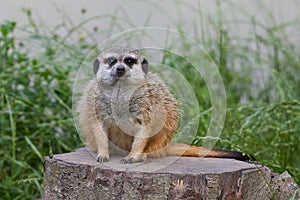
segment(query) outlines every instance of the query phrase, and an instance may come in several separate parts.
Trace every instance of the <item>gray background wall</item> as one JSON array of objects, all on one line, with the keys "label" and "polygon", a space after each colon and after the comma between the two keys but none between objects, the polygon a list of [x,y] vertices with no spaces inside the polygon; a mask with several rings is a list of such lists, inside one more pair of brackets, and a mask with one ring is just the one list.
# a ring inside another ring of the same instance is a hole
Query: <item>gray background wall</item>
[{"label": "gray background wall", "polygon": [[[209,0],[170,1],[155,0],[141,1],[137,0],[119,1],[108,0],[103,1],[89,0],[51,0],[47,1],[39,0],[28,0],[24,1],[16,0],[0,0],[0,22],[7,19],[16,20],[20,26],[27,22],[25,15],[21,11],[22,8],[30,8],[37,17],[45,24],[50,27],[58,24],[63,20],[70,20],[76,24],[89,17],[97,15],[108,15],[113,13],[117,16],[121,26],[124,26],[125,29],[131,27],[127,23],[122,20],[130,19],[131,25],[139,27],[144,26],[147,19],[151,19],[145,25],[150,26],[176,28],[176,22],[182,22],[186,32],[194,32],[193,26],[200,22],[199,17],[199,9],[205,15],[214,15],[216,10],[216,2]],[[293,19],[300,18],[300,0],[232,0],[222,1],[222,11],[224,16],[228,19],[242,20],[247,18],[247,16],[254,16],[260,21],[266,24],[273,23],[268,16],[271,12],[277,22],[285,22]],[[235,24],[234,27],[229,27],[237,34],[241,36],[246,35],[249,31],[249,24],[245,23]],[[96,26],[100,29],[106,29],[109,24],[109,18],[105,20],[95,20],[87,25],[88,29]],[[291,36],[297,41],[299,41],[300,35],[300,30],[291,30]],[[85,14],[80,11],[83,9],[87,10]]]}]

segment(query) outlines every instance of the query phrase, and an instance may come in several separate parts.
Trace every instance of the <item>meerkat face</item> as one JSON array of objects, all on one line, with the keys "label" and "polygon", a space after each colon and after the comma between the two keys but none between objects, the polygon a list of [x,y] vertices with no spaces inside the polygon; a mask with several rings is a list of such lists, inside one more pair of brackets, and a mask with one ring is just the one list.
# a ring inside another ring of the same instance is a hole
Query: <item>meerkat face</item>
[{"label": "meerkat face", "polygon": [[120,81],[125,82],[128,84],[138,84],[143,82],[148,71],[148,62],[141,53],[137,50],[132,49],[128,48],[118,47],[114,47],[108,49],[102,53],[100,55],[94,62],[94,73],[98,81],[103,84],[113,85]]}]

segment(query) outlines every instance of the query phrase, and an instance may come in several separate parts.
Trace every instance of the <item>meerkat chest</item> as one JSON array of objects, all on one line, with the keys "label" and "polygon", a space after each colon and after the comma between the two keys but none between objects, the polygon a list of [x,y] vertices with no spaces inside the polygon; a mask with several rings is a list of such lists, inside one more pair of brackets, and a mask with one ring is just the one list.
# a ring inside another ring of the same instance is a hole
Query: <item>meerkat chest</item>
[{"label": "meerkat chest", "polygon": [[138,129],[140,124],[139,123],[143,117],[140,111],[140,107],[139,107],[138,103],[133,100],[136,99],[135,92],[138,89],[134,87],[127,87],[123,85],[119,84],[112,89],[101,94],[104,97],[100,101],[100,108],[102,115],[103,120],[109,127],[116,126],[124,131],[129,132],[135,132],[135,129]]}]

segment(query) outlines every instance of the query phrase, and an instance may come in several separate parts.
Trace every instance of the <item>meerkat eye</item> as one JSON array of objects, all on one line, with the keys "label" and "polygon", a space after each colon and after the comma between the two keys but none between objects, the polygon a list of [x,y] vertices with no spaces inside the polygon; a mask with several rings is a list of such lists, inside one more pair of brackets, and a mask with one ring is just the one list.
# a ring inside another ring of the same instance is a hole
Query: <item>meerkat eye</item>
[{"label": "meerkat eye", "polygon": [[110,68],[115,64],[117,63],[117,59],[113,57],[110,57],[106,59],[103,61],[110,66],[108,67]]},{"label": "meerkat eye", "polygon": [[131,66],[137,63],[137,60],[136,59],[131,57],[128,57],[124,59],[124,63],[130,67],[133,67]]}]

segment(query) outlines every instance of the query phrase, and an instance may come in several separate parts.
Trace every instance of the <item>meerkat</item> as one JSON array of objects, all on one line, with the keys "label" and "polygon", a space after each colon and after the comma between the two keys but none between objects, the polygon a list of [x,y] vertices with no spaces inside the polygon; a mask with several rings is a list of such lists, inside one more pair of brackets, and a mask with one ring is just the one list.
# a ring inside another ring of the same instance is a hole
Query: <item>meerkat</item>
[{"label": "meerkat", "polygon": [[222,150],[212,150],[201,147],[191,146],[184,144],[170,142],[177,130],[180,119],[180,105],[167,86],[164,82],[157,74],[148,72],[148,62],[141,52],[135,49],[120,47],[111,47],[100,54],[96,59],[93,67],[94,77],[90,82],[82,96],[78,104],[79,123],[86,141],[86,145],[97,154],[96,160],[101,163],[109,161],[109,155],[118,149],[122,151],[129,152],[127,156],[121,159],[120,163],[132,163],[145,161],[147,157],[178,156],[231,158],[241,160],[249,160],[249,157],[239,152]]}]

